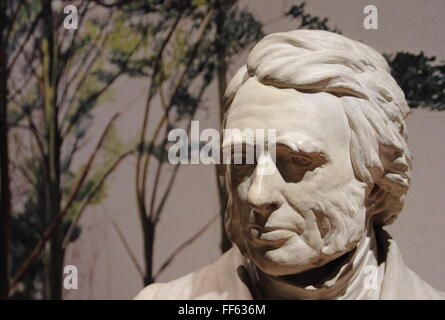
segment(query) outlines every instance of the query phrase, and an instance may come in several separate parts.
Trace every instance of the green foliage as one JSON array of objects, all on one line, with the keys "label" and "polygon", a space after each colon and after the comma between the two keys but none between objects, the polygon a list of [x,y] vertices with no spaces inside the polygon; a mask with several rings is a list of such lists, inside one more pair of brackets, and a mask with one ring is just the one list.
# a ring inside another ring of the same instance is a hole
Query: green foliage
[{"label": "green foliage", "polygon": [[[102,147],[100,157],[94,164],[93,171],[88,175],[87,179],[82,186],[73,204],[67,214],[64,218],[67,223],[71,222],[76,215],[78,214],[79,210],[90,194],[96,187],[108,169],[116,160],[120,155],[130,148],[119,137],[116,127],[112,125],[108,132]],[[95,193],[89,205],[94,205],[99,203],[107,197],[107,184],[103,184],[101,188],[97,191]],[[70,172],[66,174],[70,181],[65,184],[71,186],[77,181],[78,176]],[[85,169],[83,165],[76,171],[81,172]],[[68,195],[72,188],[66,188],[66,195]]]},{"label": "green foliage", "polygon": [[225,13],[224,21],[221,32],[218,36],[218,40],[225,49],[225,52],[228,59],[244,50],[250,45],[264,36],[262,23],[255,18],[253,14],[244,9],[240,9],[236,6],[231,6]]},{"label": "green foliage", "polygon": [[404,92],[408,103],[411,108],[428,108],[436,110],[445,110],[445,63],[434,63],[437,58],[425,56],[423,52],[415,54],[404,52],[399,52],[392,57],[386,55],[387,60],[391,68],[391,73],[398,83]]},{"label": "green foliage", "polygon": [[[418,54],[414,54],[406,52],[397,52],[395,55],[383,54],[385,57],[390,67],[392,75],[404,92],[406,100],[411,108],[429,108],[435,110],[445,110],[445,62],[439,63],[435,63],[437,57],[431,56],[426,56],[422,51]],[[324,30],[334,32],[341,33],[339,29],[328,27],[328,18],[320,18],[305,11],[305,1],[300,4],[292,6],[285,15],[295,18],[301,19],[300,28]]]},{"label": "green foliage", "polygon": [[[12,270],[16,270],[27,256],[30,254],[32,244],[37,243],[50,220],[46,212],[44,189],[44,178],[43,169],[39,163],[33,163],[29,160],[26,164],[33,179],[36,185],[27,187],[28,195],[22,206],[22,210],[14,212],[11,222],[11,254]],[[43,274],[43,257],[39,257],[32,265],[22,282],[20,288],[12,298],[19,299],[42,298],[44,289]]]},{"label": "green foliage", "polygon": [[[74,156],[86,142],[86,134],[91,127],[93,111],[97,104],[110,96],[111,83],[126,71],[126,64],[142,41],[144,33],[135,31],[122,12],[112,15],[109,9],[106,15],[110,20],[100,19],[95,15],[87,15],[78,32],[67,32],[62,28],[63,14],[54,11],[54,33],[56,53],[54,67],[55,75],[55,91],[57,104],[51,107],[59,111],[59,119],[60,141],[62,148],[60,155],[60,190],[62,197],[62,205],[79,177],[73,172],[72,161]],[[46,129],[41,123],[45,91],[40,82],[42,75],[41,55],[48,54],[41,49],[44,34],[41,30],[45,21],[38,15],[41,9],[32,5],[28,1],[19,9],[14,25],[9,47],[11,56],[19,48],[18,44],[27,43],[20,55],[26,58],[26,63],[21,62],[13,70],[8,84],[11,92],[19,92],[18,98],[9,102],[8,118],[11,128],[20,127],[24,128],[29,127],[28,118],[32,118],[37,126],[35,136],[44,143],[34,148],[41,149],[37,156],[29,150],[20,150],[25,157],[16,161],[18,166],[26,169],[36,183],[29,186],[23,204],[12,213],[13,243],[12,271],[15,272],[20,265],[30,253],[29,250],[41,239],[41,234],[53,221],[54,217],[48,215],[46,203],[51,201],[44,192],[47,178],[43,169],[47,155],[47,140]],[[112,146],[100,151],[100,156],[97,160],[58,230],[63,237],[75,215],[101,179],[111,163],[117,158],[116,153],[120,145],[116,133],[111,130],[109,139],[113,139]],[[42,260],[39,258],[26,275],[16,297],[44,297]],[[90,204],[99,203],[106,195],[106,184],[95,194]],[[28,78],[27,85],[16,91],[17,83],[21,83],[23,78]],[[75,240],[81,229],[77,228],[71,240]],[[110,24],[118,26],[118,28],[105,28]],[[30,66],[37,71],[30,73]],[[63,33],[63,37],[56,36]]]},{"label": "green foliage", "polygon": [[166,59],[163,60],[164,62],[162,69],[164,73],[164,77],[169,77],[172,75],[173,71],[180,67],[182,63],[184,63],[186,57],[188,52],[188,36],[187,31],[183,28],[178,28],[176,29],[172,43],[171,53],[171,61],[167,62]]},{"label": "green foliage", "polygon": [[333,28],[327,25],[329,20],[327,17],[322,18],[318,17],[306,12],[305,9],[306,2],[303,2],[298,5],[293,5],[288,11],[285,15],[294,18],[300,19],[300,24],[299,28],[304,29],[313,29],[329,31],[337,33],[342,33],[337,28]]},{"label": "green foliage", "polygon": [[203,6],[208,5],[208,1],[206,0],[192,0],[191,5],[195,7]]},{"label": "green foliage", "polygon": [[175,107],[178,118],[179,120],[187,115],[189,116],[193,114],[198,106],[200,102],[198,98],[189,92],[184,86],[180,86],[177,92],[173,98],[173,103]]},{"label": "green foliage", "polygon": [[10,10],[6,15],[8,20],[6,24],[11,24],[11,19],[16,11],[17,13],[14,20],[11,31],[11,40],[7,44],[7,51],[9,55],[15,52],[18,48],[21,43],[17,40],[21,40],[33,26],[30,22],[34,20],[41,12],[41,1],[30,1],[26,2],[26,4],[22,6],[22,9],[18,11],[17,8],[20,4],[20,1],[11,1],[11,5],[8,6]]},{"label": "green foliage", "polygon": [[[61,37],[60,50],[56,67],[57,81],[57,106],[60,111],[60,128],[63,135],[63,151],[61,155],[61,186],[62,198],[67,199],[83,167],[74,169],[72,163],[74,156],[85,142],[92,122],[95,108],[105,99],[112,97],[112,85],[117,78],[122,76],[146,78],[147,82],[155,81],[157,92],[162,88],[167,102],[171,100],[170,111],[175,117],[170,116],[167,130],[180,125],[184,119],[190,120],[203,104],[203,93],[210,85],[223,64],[229,65],[232,60],[264,35],[262,23],[247,9],[242,9],[232,0],[181,0],[177,1],[145,0],[123,1],[106,1],[115,8],[103,7],[104,16],[87,15],[75,38]],[[434,58],[406,53],[399,53],[388,59],[394,76],[400,84],[412,106],[427,106],[443,111],[445,98],[445,65],[433,65]],[[13,270],[15,270],[29,253],[28,249],[40,239],[41,233],[52,220],[46,214],[42,161],[31,156],[21,164],[30,169],[35,185],[30,187],[22,208],[14,213],[12,225],[13,231]],[[119,155],[139,142],[124,143],[119,137],[115,127],[111,127],[99,156],[63,222],[62,233],[66,232],[69,225],[106,171]],[[29,68],[22,68],[13,78],[30,77],[33,82],[18,101],[11,101],[8,117],[12,127],[26,122],[27,116],[41,111],[43,94],[37,81],[28,73]],[[11,53],[21,43],[30,27],[29,21],[36,17],[40,10],[39,1],[28,1],[19,14],[8,48]],[[305,12],[305,2],[290,7],[285,16],[299,19],[301,28],[326,30],[341,33],[338,29],[329,27],[327,18],[321,18]],[[42,260],[38,259],[26,276],[17,297],[36,297],[43,292]],[[167,161],[167,141],[146,142],[142,144],[142,150],[162,161]],[[29,47],[27,66],[40,63],[40,44],[42,37],[40,31],[35,34]],[[162,56],[158,73],[154,74],[156,58],[163,41],[179,15],[181,19]],[[215,11],[199,45],[194,47],[193,38],[210,8]],[[94,197],[91,204],[97,204],[107,196],[107,188],[105,184]],[[65,32],[61,27],[62,15],[58,14],[55,20],[54,34]],[[184,67],[187,71],[182,81],[176,86]],[[71,241],[80,235],[79,227]],[[44,129],[38,132],[44,140]]]}]

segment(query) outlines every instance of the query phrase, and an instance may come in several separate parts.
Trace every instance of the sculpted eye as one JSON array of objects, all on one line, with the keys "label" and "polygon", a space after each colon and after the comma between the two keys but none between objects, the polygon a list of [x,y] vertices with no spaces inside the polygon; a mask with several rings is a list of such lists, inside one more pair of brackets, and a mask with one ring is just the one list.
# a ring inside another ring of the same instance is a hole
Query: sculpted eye
[{"label": "sculpted eye", "polygon": [[[231,160],[232,176],[234,182],[239,181],[237,180],[241,181],[244,177],[249,176],[252,174],[255,169],[256,165],[256,161],[253,159],[247,159],[246,155],[244,154],[232,154]],[[254,163],[249,163],[252,162]]]},{"label": "sculpted eye", "polygon": [[324,165],[327,162],[326,158],[327,158],[324,154],[317,152],[310,152],[310,153],[302,151],[296,152],[286,147],[277,147],[276,165],[279,172],[285,182],[290,183],[296,183],[302,180],[306,173]]},{"label": "sculpted eye", "polygon": [[300,156],[293,156],[292,159],[292,163],[297,166],[304,167],[309,166],[312,162],[312,160],[310,158],[299,155]]}]

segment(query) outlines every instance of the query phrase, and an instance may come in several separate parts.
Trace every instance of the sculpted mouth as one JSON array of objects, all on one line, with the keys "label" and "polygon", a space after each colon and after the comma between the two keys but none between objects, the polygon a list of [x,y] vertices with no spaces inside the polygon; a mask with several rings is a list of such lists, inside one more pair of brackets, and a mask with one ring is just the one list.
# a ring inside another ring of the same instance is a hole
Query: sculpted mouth
[{"label": "sculpted mouth", "polygon": [[281,227],[265,227],[254,224],[249,224],[248,228],[252,237],[257,240],[269,242],[275,242],[279,241],[280,242],[285,241],[297,234],[301,235],[300,231],[296,229],[285,228]]},{"label": "sculpted mouth", "polygon": [[294,230],[288,228],[278,227],[265,227],[254,224],[249,224],[249,228],[251,229],[255,229],[262,233],[265,233],[278,230],[285,230],[292,231],[296,233],[297,233],[297,231],[296,229]]}]

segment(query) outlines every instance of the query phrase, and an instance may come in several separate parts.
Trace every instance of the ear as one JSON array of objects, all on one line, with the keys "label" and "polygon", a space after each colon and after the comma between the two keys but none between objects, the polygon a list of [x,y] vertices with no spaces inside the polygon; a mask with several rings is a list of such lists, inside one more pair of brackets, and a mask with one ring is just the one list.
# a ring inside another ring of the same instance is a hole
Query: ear
[{"label": "ear", "polygon": [[374,216],[382,211],[385,208],[382,208],[384,203],[383,199],[386,193],[384,189],[383,189],[378,185],[374,183],[372,188],[370,192],[368,193],[366,198],[365,201],[366,210],[368,218]]}]

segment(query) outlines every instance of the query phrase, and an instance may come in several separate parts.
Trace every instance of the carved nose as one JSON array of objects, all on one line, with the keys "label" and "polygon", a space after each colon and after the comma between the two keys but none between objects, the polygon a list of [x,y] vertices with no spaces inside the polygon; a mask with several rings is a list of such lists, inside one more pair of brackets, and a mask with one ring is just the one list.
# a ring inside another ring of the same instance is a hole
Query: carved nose
[{"label": "carved nose", "polygon": [[279,188],[280,181],[278,177],[279,173],[277,171],[272,174],[263,174],[260,172],[255,172],[248,194],[248,202],[253,211],[256,213],[255,215],[264,219],[268,217],[271,213],[278,209],[282,203],[282,200],[280,195]]},{"label": "carved nose", "polygon": [[267,216],[269,215],[278,208],[278,204],[273,202],[271,204],[270,202],[268,203],[261,204],[259,205],[250,203],[250,204],[255,213],[265,216]]}]

